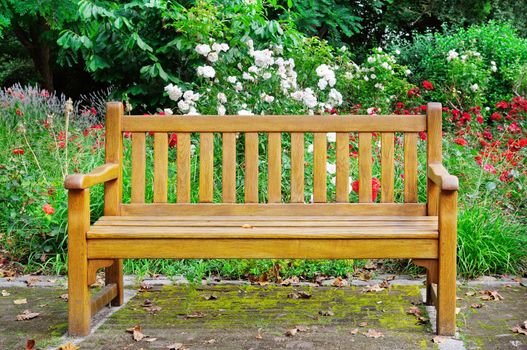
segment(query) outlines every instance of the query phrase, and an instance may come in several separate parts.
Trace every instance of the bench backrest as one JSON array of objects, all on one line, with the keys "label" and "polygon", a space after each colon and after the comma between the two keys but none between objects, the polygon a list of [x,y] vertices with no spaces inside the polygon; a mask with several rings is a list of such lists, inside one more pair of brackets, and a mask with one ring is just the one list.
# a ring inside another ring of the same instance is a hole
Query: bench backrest
[{"label": "bench backrest", "polygon": [[[123,135],[131,138],[131,169],[125,168],[131,175],[131,195],[130,204],[113,203],[105,204],[105,212],[125,215],[226,215],[298,215],[427,215],[427,205],[418,202],[418,132],[427,132],[426,163],[441,162],[441,104],[429,103],[426,115],[398,115],[274,116],[124,116],[122,103],[108,103],[106,126],[106,161],[123,164]],[[395,159],[395,133],[404,133],[400,139],[404,149],[404,203],[394,203],[395,162],[402,162]],[[330,144],[336,155],[335,170],[335,193],[330,196],[332,203],[328,203],[327,133],[336,133],[336,142]],[[149,135],[153,135],[153,181],[147,185],[153,187],[153,203],[145,203],[147,180],[147,154]],[[380,169],[379,203],[372,203],[372,169],[374,152],[379,151]],[[350,203],[350,159],[358,158],[358,174],[353,174],[353,180],[359,180],[358,203]],[[312,179],[306,177],[306,132],[312,140],[312,163],[307,164],[312,169]],[[191,202],[191,184],[194,177],[199,184],[198,203],[212,203],[216,193],[215,204],[202,205]],[[175,157],[169,157],[169,145],[173,132],[178,136]],[[198,169],[191,169],[192,144],[197,142]],[[214,187],[215,169],[218,173],[221,166],[221,197]],[[259,181],[267,181],[267,196],[259,195]],[[350,151],[350,134],[359,141],[356,153]],[[305,192],[306,179],[312,186],[312,204]],[[175,204],[167,204],[169,189],[175,190]],[[237,183],[237,171],[244,173],[244,184]],[[237,204],[237,188],[243,190],[243,200]],[[122,191],[122,184],[120,180],[110,191]],[[372,147],[372,133],[376,133],[380,141]],[[433,202],[435,193],[428,193],[428,203]],[[174,161],[175,171],[169,173],[169,163]],[[220,156],[220,163],[214,164],[214,153]],[[284,196],[283,188],[290,190],[290,195]],[[264,137],[265,143],[258,142]]]}]

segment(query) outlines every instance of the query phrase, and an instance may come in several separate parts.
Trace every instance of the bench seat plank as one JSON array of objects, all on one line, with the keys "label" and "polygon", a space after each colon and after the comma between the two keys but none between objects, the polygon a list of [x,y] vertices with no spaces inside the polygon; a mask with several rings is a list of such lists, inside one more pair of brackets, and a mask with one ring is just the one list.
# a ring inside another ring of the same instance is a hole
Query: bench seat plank
[{"label": "bench seat plank", "polygon": [[133,220],[121,220],[118,216],[111,219],[100,220],[91,227],[87,234],[88,239],[147,238],[151,239],[168,238],[178,239],[183,238],[260,238],[307,238],[334,239],[338,238],[351,239],[367,238],[372,239],[393,239],[397,238],[418,239],[438,239],[438,220],[423,219],[409,220],[388,219],[382,220],[371,219],[339,220],[306,220],[302,221],[288,220],[281,220],[278,216],[273,220],[260,220],[256,217],[247,217],[229,221],[223,220],[205,219],[196,217],[192,220],[171,220],[171,218],[159,217],[155,220],[138,217]]},{"label": "bench seat plank", "polygon": [[203,239],[134,239],[87,239],[87,254],[89,259],[120,258],[260,258],[303,258],[308,259],[389,258],[438,259],[438,239],[432,239],[302,239],[217,239],[213,238]]}]

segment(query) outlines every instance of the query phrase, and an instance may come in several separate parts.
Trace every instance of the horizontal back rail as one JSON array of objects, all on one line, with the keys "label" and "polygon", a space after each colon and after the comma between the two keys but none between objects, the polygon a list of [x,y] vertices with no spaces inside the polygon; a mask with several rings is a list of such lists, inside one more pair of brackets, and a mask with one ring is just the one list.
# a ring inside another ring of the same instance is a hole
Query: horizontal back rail
[{"label": "horizontal back rail", "polygon": [[261,116],[154,116],[124,116],[123,121],[122,131],[135,132],[247,132],[296,132],[300,133],[311,132],[418,132],[427,130],[426,115],[413,115],[409,116],[395,115],[372,116],[368,115],[313,116],[298,115],[276,116],[269,115]]}]

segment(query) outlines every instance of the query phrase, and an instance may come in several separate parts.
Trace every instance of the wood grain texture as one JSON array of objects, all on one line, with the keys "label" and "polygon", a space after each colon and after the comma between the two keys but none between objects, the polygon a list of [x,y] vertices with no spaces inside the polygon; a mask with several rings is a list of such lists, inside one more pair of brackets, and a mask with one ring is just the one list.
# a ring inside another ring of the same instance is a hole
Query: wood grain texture
[{"label": "wood grain texture", "polygon": [[109,102],[107,105],[105,133],[105,163],[114,163],[119,166],[118,175],[116,179],[105,182],[104,187],[104,215],[118,215],[119,211],[119,206],[122,201],[122,156],[123,152],[122,135],[122,126],[124,113],[123,104],[119,102]]},{"label": "wood grain texture", "polygon": [[225,203],[235,203],[236,201],[236,133],[223,133],[222,136],[222,201]]},{"label": "wood grain texture", "polygon": [[190,166],[191,150],[190,133],[177,133],[178,140],[177,149],[176,172],[177,170],[176,189],[176,197],[177,203],[189,203],[190,201],[191,188],[190,181]]},{"label": "wood grain texture", "polygon": [[68,312],[69,334],[72,336],[78,336],[87,335],[90,330],[90,319],[91,315],[90,306],[90,295],[88,287],[88,266],[86,234],[90,226],[90,206],[89,189],[82,190],[69,190],[68,195],[68,300]]},{"label": "wood grain texture", "polygon": [[95,185],[98,184],[117,179],[119,175],[119,165],[114,163],[108,163],[94,169],[90,173],[84,174],[77,174],[67,175],[64,182],[64,187],[67,189],[86,189]]},{"label": "wood grain texture", "polygon": [[459,190],[459,181],[457,177],[449,174],[446,168],[441,164],[435,163],[431,163],[428,167],[428,178],[442,190]]},{"label": "wood grain texture", "polygon": [[359,157],[358,161],[359,171],[359,202],[363,203],[367,203],[372,202],[372,137],[371,133],[359,133]]},{"label": "wood grain texture", "polygon": [[304,203],[304,133],[291,133],[291,203]]},{"label": "wood grain texture", "polygon": [[[427,170],[430,163],[442,163],[442,105],[439,103],[428,103],[427,108],[426,123],[427,121]],[[438,215],[438,204],[440,188],[428,177],[427,184],[427,202],[429,215]]]},{"label": "wood grain texture", "polygon": [[121,207],[122,215],[145,215],[149,216],[168,215],[197,215],[212,216],[216,215],[220,216],[225,215],[264,215],[287,216],[296,215],[300,216],[309,215],[333,216],[338,215],[369,215],[382,216],[386,215],[421,216],[426,215],[426,205],[417,203],[315,203],[311,204],[297,203],[273,203],[261,204],[259,203],[213,204],[202,203],[204,204],[158,204],[154,205],[146,204],[126,204]]},{"label": "wood grain texture", "polygon": [[282,151],[281,144],[281,133],[269,133],[268,136],[268,203],[279,203],[282,201],[281,196],[281,180],[282,174],[281,155]]},{"label": "wood grain texture", "polygon": [[313,132],[412,132],[426,131],[426,117],[422,115],[403,116],[399,115],[381,115],[373,117],[368,115],[310,116],[278,115],[272,116],[260,115],[256,116],[128,116],[124,117],[123,131],[140,132],[152,131],[157,132],[283,132],[287,133],[292,132],[300,133]]},{"label": "wood grain texture", "polygon": [[[114,259],[97,259],[95,260],[88,260],[88,269],[87,284],[90,286],[95,283],[96,283],[96,275],[99,269],[105,268],[110,266],[114,263]],[[115,217],[118,218],[120,217]]]},{"label": "wood grain texture", "polygon": [[245,203],[258,203],[258,174],[259,160],[258,145],[259,147],[258,134],[256,133],[246,133],[245,138]]},{"label": "wood grain texture", "polygon": [[131,167],[132,165],[131,174],[131,203],[144,203],[145,199],[146,169],[146,142],[145,133],[133,133],[132,136]]},{"label": "wood grain texture", "polygon": [[404,201],[408,203],[416,203],[418,200],[418,175],[417,170],[418,166],[417,133],[405,133],[404,136]]},{"label": "wood grain texture", "polygon": [[93,316],[100,310],[107,305],[118,296],[117,284],[110,284],[103,287],[97,294],[93,296],[90,302],[91,306],[91,316]]},{"label": "wood grain texture", "polygon": [[168,194],[168,135],[165,133],[154,133],[154,170],[153,193],[153,199],[154,203],[162,203],[167,202]]},{"label": "wood grain texture", "polygon": [[115,256],[123,258],[282,258],[327,259],[368,258],[412,258],[437,259],[437,239],[383,239],[379,240],[363,239],[346,240],[342,239],[94,239],[88,241],[88,257],[93,258],[106,258],[110,256]]},{"label": "wood grain texture", "polygon": [[440,335],[454,335],[456,326],[456,257],[457,235],[457,191],[441,191],[439,201],[439,252],[437,314],[437,333]]},{"label": "wood grain texture", "polygon": [[349,133],[337,133],[336,142],[336,202],[344,203],[349,202],[350,185],[349,181],[350,171],[349,146]]},{"label": "wood grain texture", "polygon": [[211,203],[213,200],[213,182],[214,142],[214,134],[210,133],[200,133],[200,145],[199,168],[199,202],[204,203]]},{"label": "wood grain texture", "polygon": [[[110,301],[112,306],[121,306],[124,302],[124,285],[123,280],[124,276],[123,263],[122,259],[115,259],[113,264],[105,268],[105,285],[115,285],[116,292],[114,296]],[[93,315],[93,308],[92,313]]]},{"label": "wood grain texture", "polygon": [[394,178],[395,174],[394,167],[394,147],[395,133],[382,133],[381,136],[381,203],[389,203],[394,202]]},{"label": "wood grain texture", "polygon": [[326,167],[327,157],[327,142],[325,133],[314,133],[313,156],[313,201],[316,203],[323,203],[327,201],[327,171]]}]

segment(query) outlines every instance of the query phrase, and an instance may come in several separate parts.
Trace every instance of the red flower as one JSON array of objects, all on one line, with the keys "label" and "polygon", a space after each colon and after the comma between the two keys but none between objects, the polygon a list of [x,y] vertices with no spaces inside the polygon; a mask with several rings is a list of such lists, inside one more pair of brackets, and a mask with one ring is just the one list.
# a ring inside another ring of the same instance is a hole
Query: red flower
[{"label": "red flower", "polygon": [[420,133],[419,131],[419,136],[421,140],[425,141],[427,140],[427,136],[426,132],[421,131]]},{"label": "red flower", "polygon": [[17,148],[12,150],[12,154],[17,155],[23,155],[25,151],[24,150],[20,148]]},{"label": "red flower", "polygon": [[500,113],[496,112],[491,115],[491,120],[496,121],[501,121],[502,119],[502,117]]},{"label": "red flower", "polygon": [[64,149],[66,145],[67,144],[63,141],[59,141],[61,142],[58,142],[58,148],[60,149]]},{"label": "red flower", "polygon": [[493,138],[493,137],[492,133],[488,131],[484,131],[483,133],[483,137],[488,140],[492,140]]},{"label": "red flower", "polygon": [[169,147],[175,147],[177,144],[177,135],[176,133],[172,133],[170,134],[169,135]]},{"label": "red flower", "polygon": [[489,164],[485,164],[483,168],[485,171],[490,172],[494,174],[496,174],[496,171],[493,165]]},{"label": "red flower", "polygon": [[97,115],[97,112],[95,108],[93,107],[90,108],[90,113],[93,115]]},{"label": "red flower", "polygon": [[505,109],[507,109],[509,106],[507,102],[503,100],[501,101],[496,104],[496,108]]},{"label": "red flower", "polygon": [[407,95],[410,99],[411,98],[415,96],[420,96],[420,92],[419,88],[415,87],[408,90]]},{"label": "red flower", "polygon": [[455,143],[459,145],[464,146],[468,145],[468,142],[463,138],[457,138],[453,140],[454,142]]},{"label": "red flower", "polygon": [[500,176],[499,179],[504,182],[511,182],[515,179],[514,178],[508,171],[503,171]]},{"label": "red flower", "polygon": [[396,108],[398,109],[402,109],[404,108],[404,104],[401,102],[397,102],[396,104]]},{"label": "red flower", "polygon": [[[376,178],[372,178],[372,201],[375,201],[379,190],[380,188],[380,181]],[[360,181],[356,180],[352,183],[352,190],[356,193],[360,192],[359,191],[359,182]]]},{"label": "red flower", "polygon": [[431,90],[435,88],[434,87],[432,83],[427,80],[426,80],[422,82],[422,86],[427,90]]},{"label": "red flower", "polygon": [[20,109],[16,109],[16,114],[19,116],[23,116],[24,114]]},{"label": "red flower", "polygon": [[55,209],[48,203],[46,204],[42,207],[42,208],[45,213],[45,214],[50,215],[54,213],[55,211]]},{"label": "red flower", "polygon": [[477,115],[477,121],[479,124],[483,124],[483,120],[484,121],[482,116],[480,115],[481,114]]}]

